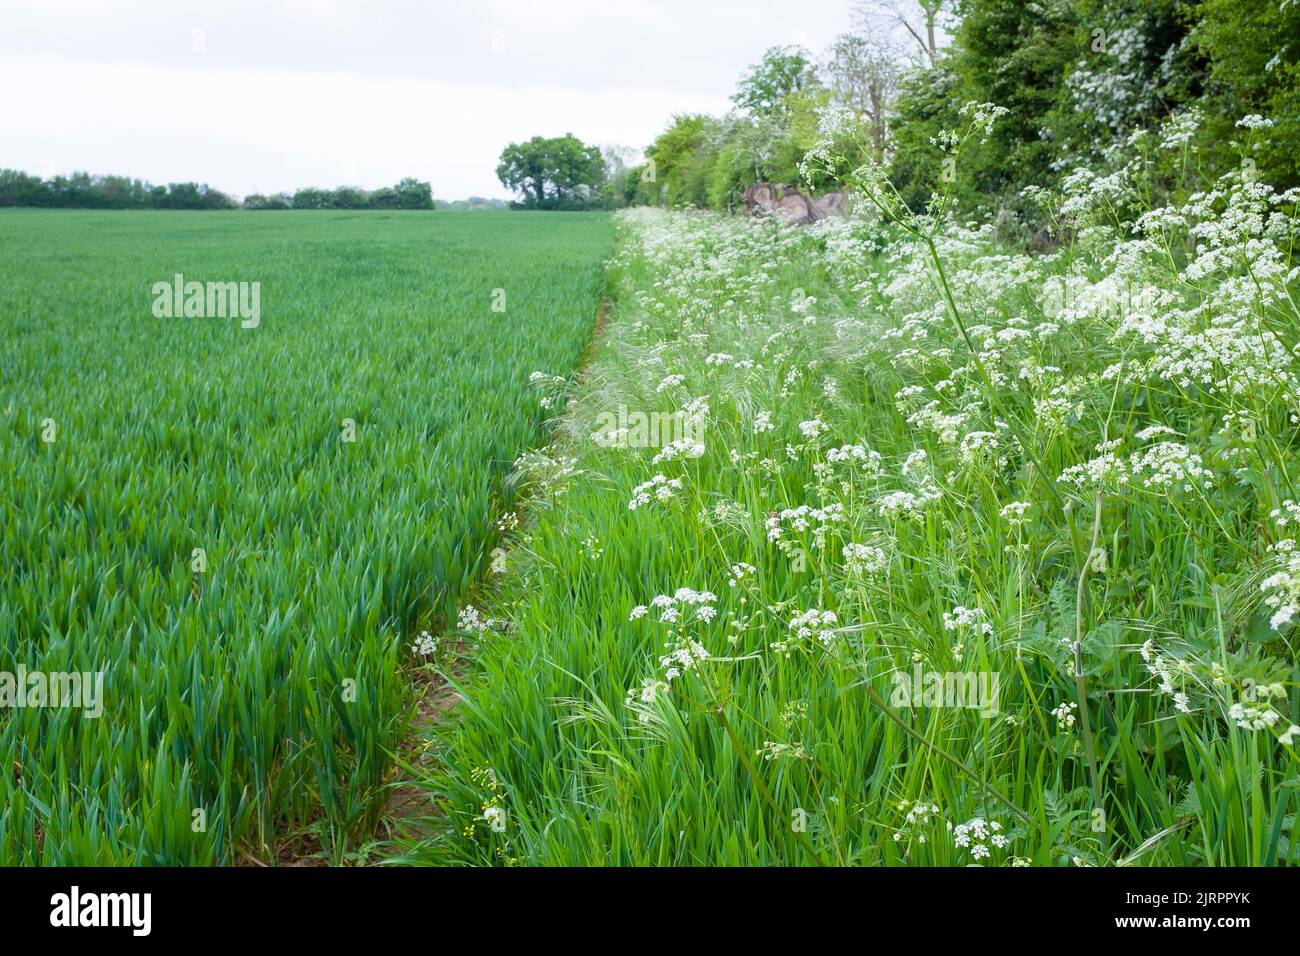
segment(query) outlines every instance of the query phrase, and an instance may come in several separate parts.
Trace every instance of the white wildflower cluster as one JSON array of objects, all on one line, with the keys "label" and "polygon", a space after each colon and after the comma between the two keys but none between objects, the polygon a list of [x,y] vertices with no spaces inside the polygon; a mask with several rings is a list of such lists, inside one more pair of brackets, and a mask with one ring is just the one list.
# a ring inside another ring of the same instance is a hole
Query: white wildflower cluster
[{"label": "white wildflower cluster", "polygon": [[760,411],[755,414],[752,426],[754,434],[761,434],[765,432],[772,431],[775,427],[772,421],[771,412],[765,411]]},{"label": "white wildflower cluster", "polygon": [[860,577],[880,574],[888,568],[889,559],[887,554],[882,548],[855,543],[851,543],[843,547],[842,552],[845,562],[845,569],[851,576]]},{"label": "white wildflower cluster", "polygon": [[671,595],[657,595],[648,605],[637,605],[630,613],[629,619],[634,621],[646,616],[651,607],[659,612],[659,622],[671,624],[685,623],[682,619],[683,614],[687,614],[687,621],[694,620],[706,624],[715,618],[717,612],[713,606],[718,600],[714,593],[706,591],[699,592],[692,589],[683,587],[678,589]]},{"label": "white wildflower cluster", "polygon": [[740,586],[745,579],[755,575],[757,569],[751,564],[743,562],[739,562],[731,565],[729,569],[728,580],[729,587],[734,588]]},{"label": "white wildflower cluster", "polygon": [[1191,713],[1190,697],[1184,688],[1195,681],[1193,664],[1159,652],[1156,648],[1153,640],[1147,639],[1140,649],[1145,669],[1156,679],[1159,692],[1172,697],[1176,711],[1185,714]]},{"label": "white wildflower cluster", "polygon": [[932,399],[910,410],[907,416],[908,423],[920,428],[928,429],[936,434],[941,442],[946,445],[957,444],[970,416],[964,411],[945,410],[938,399]]},{"label": "white wildflower cluster", "polygon": [[1280,681],[1267,684],[1248,684],[1241,700],[1230,705],[1227,717],[1241,729],[1254,732],[1270,731],[1284,723],[1289,725],[1276,736],[1282,746],[1294,746],[1300,733],[1300,726],[1284,721],[1280,708],[1286,708],[1288,692]]},{"label": "white wildflower cluster", "polygon": [[928,507],[942,497],[942,493],[938,487],[931,483],[926,483],[917,491],[900,490],[886,493],[878,499],[877,511],[880,516],[890,519],[908,518],[919,521],[923,519]]},{"label": "white wildflower cluster", "polygon": [[436,652],[438,646],[438,642],[428,630],[423,630],[412,643],[412,648],[417,655],[428,657]]},{"label": "white wildflower cluster", "polygon": [[858,463],[870,474],[879,474],[881,467],[881,457],[878,452],[868,449],[863,444],[846,444],[827,451],[825,457],[826,462],[834,464],[841,463]]},{"label": "white wildflower cluster", "polygon": [[843,523],[845,519],[844,506],[836,501],[819,508],[805,505],[770,513],[765,523],[768,542],[774,543],[783,553],[791,554],[798,546],[786,536],[787,530],[799,534],[812,530],[814,549],[824,548],[826,532],[834,525]]},{"label": "white wildflower cluster", "polygon": [[541,408],[549,410],[557,407],[569,383],[565,376],[552,375],[539,371],[533,371],[529,377],[529,381],[533,388],[540,393],[539,404]]},{"label": "white wildflower cluster", "polygon": [[641,684],[628,690],[625,704],[636,716],[641,723],[649,723],[655,718],[655,707],[660,698],[668,695],[670,688],[667,682],[656,677],[647,677],[642,680]]},{"label": "white wildflower cluster", "polygon": [[1053,717],[1057,720],[1058,728],[1061,732],[1068,733],[1073,729],[1076,721],[1077,703],[1072,701],[1062,703],[1051,711]]},{"label": "white wildflower cluster", "polygon": [[968,116],[973,131],[981,135],[981,141],[986,141],[991,132],[996,121],[1010,112],[1007,108],[988,102],[981,103],[974,101],[968,101],[959,110],[959,115]]},{"label": "white wildflower cluster", "polygon": [[836,630],[838,623],[837,615],[833,611],[814,608],[799,613],[793,617],[787,625],[789,636],[770,645],[774,652],[789,657],[795,647],[816,641],[829,648],[835,643],[838,635]]},{"label": "white wildflower cluster", "polygon": [[1198,107],[1190,107],[1172,115],[1162,128],[1160,144],[1163,149],[1179,149],[1189,143],[1203,122],[1203,111]]},{"label": "white wildflower cluster", "polygon": [[943,613],[943,622],[945,630],[952,631],[970,630],[985,635],[991,634],[993,630],[992,624],[987,620],[987,616],[981,608],[968,608],[961,605],[954,607],[952,611]]},{"label": "white wildflower cluster", "polygon": [[1180,490],[1186,492],[1192,491],[1194,483],[1207,487],[1213,484],[1213,477],[1210,471],[1203,466],[1200,456],[1191,452],[1184,443],[1161,441],[1129,458],[1129,468],[1134,478],[1139,481],[1142,487],[1151,490]]},{"label": "white wildflower cluster", "polygon": [[544,450],[533,449],[520,455],[515,461],[516,478],[520,484],[526,484],[535,498],[554,498],[567,491],[572,478],[579,474],[576,457],[548,453]]},{"label": "white wildflower cluster", "polygon": [[[662,681],[667,685],[711,656],[702,643],[685,629],[689,625],[700,626],[708,625],[718,615],[715,606],[718,599],[714,593],[682,587],[669,594],[656,595],[648,604],[635,606],[629,614],[629,621],[636,621],[646,617],[652,609],[657,612],[657,622],[668,626],[667,652],[658,661],[663,671]],[[649,685],[642,683],[642,692]]]},{"label": "white wildflower cluster", "polygon": [[1201,457],[1179,442],[1161,441],[1127,457],[1117,456],[1115,450],[1119,444],[1118,440],[1100,443],[1097,447],[1101,454],[1087,462],[1065,468],[1059,477],[1060,481],[1082,488],[1101,485],[1134,486],[1157,492],[1191,492],[1196,487],[1208,488],[1214,485],[1214,474],[1204,465]]},{"label": "white wildflower cluster", "polygon": [[991,858],[992,849],[1005,849],[1009,841],[1003,830],[1002,824],[997,821],[987,821],[981,817],[976,817],[966,823],[960,824],[954,827],[949,823],[954,844],[960,848],[967,849],[975,861]]},{"label": "white wildflower cluster", "polygon": [[491,618],[484,618],[477,608],[470,604],[461,609],[458,616],[457,626],[460,631],[472,634],[483,634],[498,626],[499,622]]},{"label": "white wildflower cluster", "polygon": [[1160,435],[1177,435],[1178,433],[1173,429],[1160,423],[1143,428],[1136,433],[1136,437],[1140,440],[1145,441]]},{"label": "white wildflower cluster", "polygon": [[960,460],[969,467],[991,459],[1005,465],[1006,459],[995,454],[1000,445],[996,433],[987,431],[973,431],[964,435],[960,442]]},{"label": "white wildflower cluster", "polygon": [[1275,630],[1281,630],[1295,622],[1300,612],[1300,552],[1294,539],[1286,538],[1270,546],[1269,551],[1277,561],[1279,568],[1263,580],[1260,586],[1265,595],[1264,601],[1274,612],[1270,620],[1270,626]]},{"label": "white wildflower cluster", "polygon": [[829,430],[829,426],[822,422],[820,418],[815,418],[807,421],[800,422],[798,427],[801,433],[804,437],[811,440],[817,438]]},{"label": "white wildflower cluster", "polygon": [[[1286,537],[1272,544],[1268,549],[1276,569],[1261,582],[1260,589],[1265,594],[1264,603],[1274,611],[1269,622],[1273,630],[1279,631],[1295,623],[1300,614],[1300,551],[1294,538]],[[1300,504],[1291,499],[1286,499],[1279,508],[1272,509],[1269,516],[1276,528],[1283,529],[1300,526]]]},{"label": "white wildflower cluster", "polygon": [[674,440],[665,445],[652,459],[652,464],[658,464],[665,461],[702,457],[705,453],[704,443],[693,437],[687,437]]},{"label": "white wildflower cluster", "polygon": [[1251,702],[1239,702],[1232,704],[1227,715],[1239,728],[1252,731],[1269,730],[1281,720],[1281,715],[1267,700]]},{"label": "white wildflower cluster", "polygon": [[891,836],[895,843],[910,843],[926,844],[934,825],[942,820],[940,809],[937,804],[904,799],[899,802],[898,809],[903,815],[902,821]]},{"label": "white wildflower cluster", "polygon": [[648,505],[652,502],[664,503],[673,500],[678,492],[683,489],[683,481],[678,478],[669,478],[662,474],[657,474],[648,481],[634,488],[632,497],[628,505],[628,510],[635,510]]},{"label": "white wildflower cluster", "polygon": [[1263,129],[1272,127],[1275,123],[1270,119],[1268,119],[1259,114],[1249,114],[1236,121],[1236,126],[1241,128],[1250,129]]},{"label": "white wildflower cluster", "polygon": [[927,475],[929,468],[929,455],[925,449],[916,449],[906,455],[901,466],[901,472],[906,476],[913,477]]},{"label": "white wildflower cluster", "polygon": [[660,665],[664,670],[664,680],[670,684],[685,672],[691,670],[701,662],[709,660],[711,655],[698,641],[684,637],[679,637],[678,641],[660,660]]},{"label": "white wildflower cluster", "polygon": [[1024,524],[1028,519],[1028,513],[1032,506],[1031,502],[1017,501],[1012,501],[1002,507],[999,512],[1000,516],[1013,527],[1018,527]]}]

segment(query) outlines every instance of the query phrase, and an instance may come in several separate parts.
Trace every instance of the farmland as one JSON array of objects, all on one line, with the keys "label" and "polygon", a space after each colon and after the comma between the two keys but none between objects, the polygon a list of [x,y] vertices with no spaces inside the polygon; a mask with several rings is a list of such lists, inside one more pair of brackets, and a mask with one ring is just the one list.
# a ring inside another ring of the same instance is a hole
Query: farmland
[{"label": "farmland", "polygon": [[[596,317],[612,226],[605,215],[310,213],[124,213],[14,211],[0,219],[0,671],[103,674],[102,716],[88,720],[79,709],[12,706],[0,718],[0,862],[11,864],[212,864],[272,856],[283,842],[308,839],[334,861],[372,834],[412,712],[411,642],[424,628],[441,629],[485,570],[517,455],[540,438],[543,416],[527,379],[535,368],[566,374],[586,349]],[[178,275],[202,283],[259,283],[258,322],[232,317],[158,317],[153,287]]]}]

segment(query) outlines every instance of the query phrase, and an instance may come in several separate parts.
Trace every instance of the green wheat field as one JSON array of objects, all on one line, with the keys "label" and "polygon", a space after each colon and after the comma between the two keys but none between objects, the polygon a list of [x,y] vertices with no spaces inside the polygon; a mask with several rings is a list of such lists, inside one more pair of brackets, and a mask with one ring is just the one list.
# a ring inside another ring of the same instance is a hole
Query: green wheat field
[{"label": "green wheat field", "polygon": [[[586,215],[268,213],[262,216],[5,210],[0,228],[0,671],[103,672],[103,714],[97,720],[57,707],[7,708],[0,717],[0,862],[8,864],[203,864],[240,862],[239,848],[261,857],[295,833],[335,853],[365,843],[382,811],[414,703],[407,637],[450,617],[485,567],[518,453],[541,438],[544,416],[527,380],[534,368],[572,370],[592,335],[612,232],[608,216]],[[249,329],[237,318],[155,318],[151,286],[179,273],[193,281],[260,281],[260,324]]]}]

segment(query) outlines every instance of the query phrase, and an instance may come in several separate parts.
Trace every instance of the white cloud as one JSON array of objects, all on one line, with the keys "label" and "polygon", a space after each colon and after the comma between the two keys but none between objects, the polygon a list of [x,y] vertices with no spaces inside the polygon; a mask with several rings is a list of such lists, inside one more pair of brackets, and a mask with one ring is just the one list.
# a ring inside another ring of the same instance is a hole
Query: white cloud
[{"label": "white cloud", "polygon": [[436,197],[505,196],[493,172],[503,145],[528,136],[573,133],[586,141],[644,147],[677,111],[724,111],[740,72],[769,46],[798,42],[818,52],[852,20],[848,0],[808,0],[800,3],[663,0],[605,0],[363,3],[356,0],[296,0],[109,4],[67,1],[38,4],[0,2],[0,87],[10,92],[0,120],[5,165],[42,173],[81,170],[132,175],[158,182],[197,180],[239,194],[351,183],[373,189],[409,174],[432,181]]}]

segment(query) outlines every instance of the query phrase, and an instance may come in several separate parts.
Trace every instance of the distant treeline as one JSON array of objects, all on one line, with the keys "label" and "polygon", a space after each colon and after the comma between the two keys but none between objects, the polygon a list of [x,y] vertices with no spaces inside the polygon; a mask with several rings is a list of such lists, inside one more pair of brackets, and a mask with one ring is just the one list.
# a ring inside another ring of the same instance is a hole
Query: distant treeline
[{"label": "distant treeline", "polygon": [[[387,209],[426,210],[435,208],[431,184],[408,177],[393,186],[369,191],[347,186],[334,189],[306,188],[293,193],[251,194],[241,202],[228,194],[204,184],[190,182],[155,185],[143,180],[120,176],[102,176],[81,172],[45,179],[16,170],[0,169],[0,207],[88,208],[93,209],[225,209],[272,210],[303,209]],[[462,208],[485,208],[493,204],[490,200],[471,200],[463,202]],[[438,204],[455,209],[457,204]]]}]

